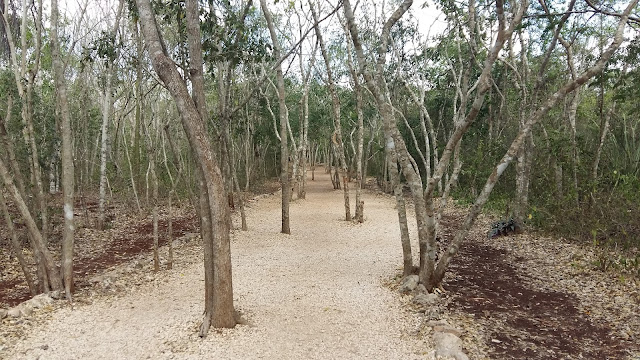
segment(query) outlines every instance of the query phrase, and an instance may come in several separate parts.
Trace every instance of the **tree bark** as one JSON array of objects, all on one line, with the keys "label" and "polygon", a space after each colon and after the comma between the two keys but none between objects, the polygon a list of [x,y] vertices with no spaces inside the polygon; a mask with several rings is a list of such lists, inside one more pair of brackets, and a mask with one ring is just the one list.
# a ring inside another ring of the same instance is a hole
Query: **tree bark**
[{"label": "tree bark", "polygon": [[344,146],[344,141],[342,133],[341,116],[341,106],[334,79],[328,52],[321,32],[319,27],[319,23],[317,14],[312,3],[310,3],[311,10],[313,15],[316,36],[320,45],[321,52],[324,60],[327,73],[327,84],[331,97],[332,111],[334,122],[334,135],[332,139],[337,149],[339,160],[343,187],[345,216],[345,221],[351,221],[349,190],[348,172]]},{"label": "tree bark", "polygon": [[50,284],[52,290],[59,291],[63,288],[59,272],[50,253],[47,248],[41,233],[27,206],[18,189],[14,183],[3,160],[0,156],[0,176],[4,182],[5,186],[11,195],[26,224],[28,231],[33,238],[38,252],[42,255],[47,278],[49,282],[45,288],[48,289]]},{"label": "tree bark", "polygon": [[[113,105],[111,93],[112,89],[112,80],[115,75],[115,66],[108,60],[105,64],[106,68],[104,73],[106,77],[103,98],[102,118],[101,133],[100,168],[99,203],[99,209],[97,226],[98,230],[104,230],[106,218],[105,211],[106,202],[107,170],[107,161],[108,133],[110,114]],[[124,1],[120,0],[113,28],[111,32],[115,36],[118,30],[123,7]]]},{"label": "tree bark", "polygon": [[[387,148],[388,169],[391,185],[393,189],[398,217],[400,230],[400,235],[403,257],[403,276],[411,275],[413,271],[413,261],[406,209],[406,205],[403,192],[403,186],[400,180],[400,174],[398,167],[397,156],[392,148]],[[392,141],[390,138],[388,141]]]},{"label": "tree bark", "polygon": [[598,175],[598,171],[600,159],[602,151],[609,129],[609,123],[612,116],[615,111],[616,103],[614,102],[609,110],[605,116],[601,120],[600,129],[600,133],[598,145],[592,166],[592,181],[596,182]]},{"label": "tree bark", "polygon": [[73,253],[75,228],[74,219],[74,181],[75,175],[73,155],[73,142],[66,80],[64,74],[64,65],[60,51],[60,45],[58,37],[58,0],[51,0],[51,21],[53,28],[52,35],[52,58],[55,77],[55,81],[60,109],[61,120],[60,124],[62,141],[62,171],[63,193],[63,208],[64,222],[62,244],[62,272],[63,276],[65,293],[68,300],[72,301],[73,283]]},{"label": "tree bark", "polygon": [[200,331],[200,336],[206,336],[209,326],[220,327],[232,327],[236,325],[233,301],[229,227],[229,211],[224,190],[224,184],[220,168],[216,160],[204,126],[204,117],[206,106],[202,84],[202,55],[197,1],[187,0],[186,7],[192,84],[194,96],[190,96],[187,86],[177,69],[175,64],[169,57],[164,47],[149,0],[136,0],[138,8],[144,36],[154,68],[176,102],[181,115],[182,123],[199,168],[201,183],[201,218],[203,238],[205,245],[205,315]]},{"label": "tree bark", "polygon": [[29,269],[29,267],[24,257],[22,250],[22,246],[20,242],[10,214],[7,207],[3,193],[0,189],[0,210],[3,214],[11,242],[11,245],[16,257],[25,277],[30,293],[32,296],[37,294],[37,290]]},{"label": "tree bark", "polygon": [[[288,164],[289,160],[287,135],[288,113],[285,100],[285,95],[284,79],[281,62],[279,62],[276,68],[277,87],[279,103],[280,129],[280,140],[281,144],[280,165],[281,171],[280,178],[282,193],[282,221],[281,232],[285,234],[290,234],[290,218],[289,213],[290,191]],[[273,48],[273,54],[275,59],[281,59],[281,50],[279,41],[276,33],[271,14],[267,7],[266,0],[260,0],[261,7],[270,32]]]}]

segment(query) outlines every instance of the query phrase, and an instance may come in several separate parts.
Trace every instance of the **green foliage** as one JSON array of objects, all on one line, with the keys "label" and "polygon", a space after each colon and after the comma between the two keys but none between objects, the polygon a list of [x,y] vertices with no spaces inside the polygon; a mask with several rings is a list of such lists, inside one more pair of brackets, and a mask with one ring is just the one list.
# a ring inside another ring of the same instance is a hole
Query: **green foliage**
[{"label": "green foliage", "polygon": [[99,37],[94,40],[91,45],[84,48],[81,60],[81,69],[89,63],[92,63],[96,61],[102,61],[105,67],[110,67],[116,60],[118,53],[118,49],[122,47],[122,43],[117,43],[116,36],[114,33],[107,31],[102,31]]},{"label": "green foliage", "polygon": [[210,6],[208,11],[203,10],[203,20],[201,24],[201,29],[203,37],[203,50],[206,61],[213,63],[224,61],[229,61],[235,65],[243,63],[257,63],[269,59],[268,51],[271,47],[270,38],[263,25],[263,20],[260,13],[256,7],[251,6],[245,14],[244,4],[235,7],[226,1],[217,1],[209,0]]}]

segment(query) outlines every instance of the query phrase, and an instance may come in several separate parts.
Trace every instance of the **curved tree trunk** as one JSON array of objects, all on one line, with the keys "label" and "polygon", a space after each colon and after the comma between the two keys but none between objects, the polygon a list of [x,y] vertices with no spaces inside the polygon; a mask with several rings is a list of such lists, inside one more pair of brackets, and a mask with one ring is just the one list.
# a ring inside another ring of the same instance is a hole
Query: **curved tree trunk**
[{"label": "curved tree trunk", "polygon": [[[281,143],[280,150],[280,161],[281,169],[280,178],[282,193],[282,223],[281,232],[287,234],[291,234],[290,227],[289,207],[290,197],[289,164],[288,137],[287,132],[288,116],[288,112],[285,101],[285,95],[284,79],[281,62],[276,67],[277,86],[279,103],[280,129],[280,139]],[[281,59],[281,50],[279,41],[275,29],[270,11],[269,11],[265,0],[260,0],[261,7],[265,17],[272,41],[274,59]]]},{"label": "curved tree trunk", "polygon": [[11,242],[11,245],[14,252],[25,277],[31,295],[37,295],[37,290],[29,270],[29,266],[24,257],[22,250],[22,246],[20,242],[12,220],[6,204],[6,202],[2,191],[0,191],[0,210],[3,214]]},{"label": "curved tree trunk", "polygon": [[0,176],[4,182],[6,188],[12,196],[13,200],[24,220],[27,228],[34,241],[37,251],[41,254],[48,281],[49,282],[44,289],[50,288],[55,291],[59,291],[63,288],[60,274],[51,254],[47,248],[41,233],[27,206],[18,189],[14,183],[3,160],[0,156]]},{"label": "curved tree trunk", "polygon": [[142,28],[152,62],[155,70],[175,100],[180,112],[183,126],[198,165],[201,181],[200,189],[202,234],[205,245],[205,313],[200,334],[205,337],[210,325],[216,327],[232,327],[236,324],[233,298],[229,225],[229,210],[224,188],[223,178],[205,129],[204,119],[206,107],[202,74],[202,54],[197,2],[193,0],[186,1],[187,29],[191,62],[190,72],[193,88],[193,97],[190,96],[187,86],[177,69],[175,64],[169,57],[164,47],[149,0],[137,0]]}]

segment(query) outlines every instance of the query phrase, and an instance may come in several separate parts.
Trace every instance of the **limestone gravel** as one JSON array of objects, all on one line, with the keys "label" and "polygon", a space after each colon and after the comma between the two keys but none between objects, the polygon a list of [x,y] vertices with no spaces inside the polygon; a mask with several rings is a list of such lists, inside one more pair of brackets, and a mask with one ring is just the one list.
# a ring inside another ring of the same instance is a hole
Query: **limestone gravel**
[{"label": "limestone gravel", "polygon": [[73,310],[67,306],[52,312],[50,319],[36,328],[6,353],[8,359],[311,359],[423,359],[433,353],[424,337],[411,335],[420,321],[420,314],[411,311],[399,300],[400,295],[384,285],[384,281],[396,273],[402,261],[393,200],[388,196],[365,193],[365,223],[358,224],[342,221],[343,202],[342,193],[332,189],[327,176],[316,175],[317,182],[308,181],[307,200],[297,200],[291,204],[291,235],[280,234],[280,205],[278,193],[251,203],[248,211],[249,231],[234,231],[232,238],[233,273],[235,304],[249,324],[226,330],[212,330],[206,339],[197,338],[197,329],[202,316],[204,287],[201,247],[177,257],[173,269],[149,276],[142,284],[114,297],[97,297],[93,302],[77,304]]}]

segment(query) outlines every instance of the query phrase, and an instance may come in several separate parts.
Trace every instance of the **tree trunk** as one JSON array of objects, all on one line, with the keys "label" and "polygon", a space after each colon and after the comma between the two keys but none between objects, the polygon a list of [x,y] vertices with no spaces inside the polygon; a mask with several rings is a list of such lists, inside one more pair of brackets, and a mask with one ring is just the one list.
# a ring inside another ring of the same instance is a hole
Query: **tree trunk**
[{"label": "tree trunk", "polygon": [[202,54],[197,2],[193,0],[186,1],[187,29],[189,45],[193,99],[189,94],[188,89],[175,64],[169,57],[164,47],[149,0],[137,0],[138,8],[144,36],[154,68],[157,73],[175,100],[180,112],[183,126],[198,165],[201,180],[201,214],[202,232],[205,251],[205,315],[200,332],[201,336],[206,336],[209,326],[220,327],[233,327],[236,323],[234,314],[229,229],[229,210],[225,195],[223,178],[205,129],[204,118],[206,111],[202,73]]},{"label": "tree trunk", "polygon": [[360,198],[362,197],[363,181],[366,181],[364,174],[365,169],[363,169],[364,146],[364,115],[363,108],[362,89],[358,75],[353,61],[351,48],[349,42],[347,42],[347,62],[350,74],[352,79],[356,101],[356,110],[358,122],[357,128],[358,132],[357,139],[357,151],[355,152],[356,170],[357,185],[356,188],[356,201],[355,218],[357,222],[362,223],[364,222],[364,201]]},{"label": "tree trunk", "polygon": [[[106,215],[105,214],[107,178],[107,163],[108,131],[111,108],[113,107],[111,94],[112,90],[112,80],[115,75],[115,68],[112,63],[106,61],[105,78],[106,76],[103,98],[101,134],[100,161],[100,174],[99,197],[99,205],[98,222],[97,226],[98,230],[105,230]],[[117,13],[112,31],[114,38],[118,30],[124,1],[120,0]]]},{"label": "tree trunk", "polygon": [[51,5],[51,22],[53,27],[52,36],[52,57],[61,118],[62,156],[63,207],[64,221],[62,245],[62,272],[63,276],[65,293],[68,300],[71,301],[71,295],[73,291],[73,257],[74,235],[75,226],[74,223],[74,177],[73,142],[66,81],[64,74],[64,64],[61,57],[58,35],[58,0],[52,0]]},{"label": "tree trunk", "polygon": [[0,118],[0,143],[7,153],[7,159],[14,178],[14,180],[23,198],[27,198],[25,188],[24,178],[15,154],[13,143],[6,129],[6,124],[8,124],[11,114],[13,103],[11,96],[9,94],[7,102],[6,119]]},{"label": "tree trunk", "polygon": [[[279,103],[281,153],[280,156],[280,167],[281,171],[280,178],[282,193],[282,223],[281,232],[285,234],[290,234],[290,224],[289,207],[290,195],[289,172],[288,174],[289,162],[288,146],[287,137],[288,112],[285,100],[285,92],[284,79],[281,62],[276,67],[277,86]],[[281,50],[279,41],[276,33],[271,14],[267,7],[266,0],[260,0],[261,7],[265,17],[272,41],[273,49],[273,55],[275,59],[281,59]]]},{"label": "tree trunk", "polygon": [[616,103],[614,102],[609,110],[605,116],[601,120],[600,129],[600,133],[598,145],[594,159],[592,167],[592,181],[596,182],[598,175],[598,171],[600,159],[601,155],[609,128],[609,124],[611,117],[615,111]]},{"label": "tree trunk", "polygon": [[325,66],[327,73],[327,83],[332,102],[332,111],[335,131],[332,137],[332,141],[337,148],[341,172],[343,187],[345,215],[345,221],[351,221],[350,203],[349,194],[349,186],[347,172],[347,163],[345,155],[344,144],[342,133],[341,116],[341,107],[334,79],[328,52],[318,23],[318,17],[312,3],[310,4],[314,20],[315,32],[319,42],[322,55],[325,62]]},{"label": "tree trunk", "polygon": [[168,223],[167,230],[168,252],[167,269],[172,269],[173,263],[173,227],[172,222],[173,224],[173,217],[172,200],[175,190],[173,189],[169,192],[168,207]]},{"label": "tree trunk", "polygon": [[152,170],[153,184],[153,208],[152,212],[153,222],[153,248],[154,268],[154,272],[158,272],[160,270],[159,247],[158,217],[158,184],[157,177],[154,170]]},{"label": "tree trunk", "polygon": [[130,179],[135,201],[137,206],[138,212],[142,211],[138,193],[136,180],[135,178],[135,174],[138,169],[134,170],[135,169],[132,163],[128,145],[127,143],[126,136],[124,133],[125,130],[123,126],[122,132],[123,130],[123,137],[122,135],[123,143],[124,148],[130,175]]},{"label": "tree trunk", "polygon": [[411,275],[413,271],[413,263],[412,252],[408,227],[408,223],[406,210],[406,206],[403,191],[403,186],[400,180],[400,174],[398,170],[397,156],[392,148],[387,148],[388,167],[391,185],[392,185],[395,198],[400,230],[400,238],[402,247],[403,259],[403,276]]},{"label": "tree trunk", "polygon": [[576,197],[576,204],[580,203],[579,202],[578,187],[578,176],[579,156],[577,144],[576,133],[577,133],[576,124],[577,110],[579,102],[580,88],[577,88],[570,98],[569,107],[567,117],[570,127],[571,142],[572,154],[572,166],[573,184],[574,190]]},{"label": "tree trunk", "polygon": [[[134,127],[133,125],[134,136],[132,153],[133,151],[133,172],[131,172],[132,182],[134,188],[134,192],[137,193],[140,188],[136,188],[141,185],[141,162],[140,139],[141,127],[143,119],[143,105],[144,95],[142,89],[142,61],[138,61],[136,65],[135,98],[136,103],[135,108]],[[132,26],[136,42],[136,51],[138,58],[142,58],[144,51],[142,39],[137,23],[135,21]],[[140,208],[138,199],[137,199],[139,210]],[[130,163],[129,155],[127,155]]]},{"label": "tree trunk", "polygon": [[4,182],[5,186],[11,195],[26,224],[28,231],[33,238],[38,251],[42,256],[47,278],[49,282],[45,288],[45,289],[49,288],[48,285],[50,285],[52,290],[59,291],[63,289],[62,281],[57,267],[54,262],[53,258],[47,248],[41,233],[38,228],[24,200],[21,196],[18,189],[14,183],[3,161],[2,157],[0,157],[0,176]]},{"label": "tree trunk", "polygon": [[25,259],[22,251],[22,247],[6,204],[6,202],[2,191],[0,189],[0,210],[3,214],[8,233],[11,241],[11,245],[17,259],[25,277],[31,295],[33,296],[37,294],[37,290],[29,269],[29,267]]}]

